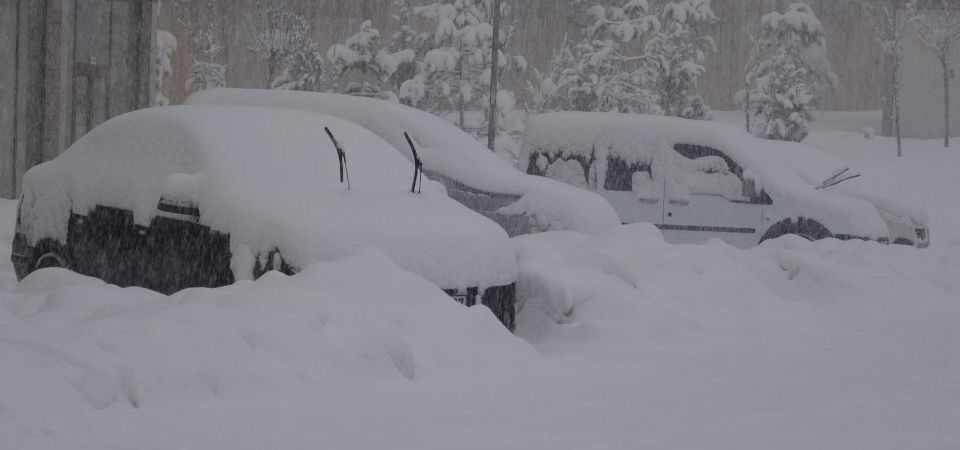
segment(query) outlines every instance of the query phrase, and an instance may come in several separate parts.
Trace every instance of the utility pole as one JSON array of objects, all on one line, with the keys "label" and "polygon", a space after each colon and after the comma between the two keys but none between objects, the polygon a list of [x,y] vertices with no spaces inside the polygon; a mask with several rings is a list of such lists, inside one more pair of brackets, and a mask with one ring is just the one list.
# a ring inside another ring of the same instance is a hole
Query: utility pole
[{"label": "utility pole", "polygon": [[500,22],[500,0],[493,0],[493,27],[491,63],[490,98],[488,116],[488,147],[491,151],[495,151],[495,147],[497,124],[497,101],[499,70],[499,54],[500,44],[499,40]]}]

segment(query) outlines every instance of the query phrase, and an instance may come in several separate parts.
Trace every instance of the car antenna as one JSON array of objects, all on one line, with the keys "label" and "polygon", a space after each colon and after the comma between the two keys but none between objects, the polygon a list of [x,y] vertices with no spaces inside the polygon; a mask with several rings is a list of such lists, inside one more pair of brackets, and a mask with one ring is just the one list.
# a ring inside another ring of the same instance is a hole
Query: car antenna
[{"label": "car antenna", "polygon": [[341,147],[339,143],[334,136],[329,127],[324,127],[324,129],[334,145],[337,152],[339,162],[340,174],[340,182],[343,183],[345,178],[348,186],[348,190],[351,189],[348,169],[345,151]]},{"label": "car antenna", "polygon": [[[414,144],[411,138],[407,132],[403,133],[410,147],[414,157],[415,171],[413,181],[411,188],[411,193],[420,193],[420,187],[422,187],[422,182],[423,164],[419,157]],[[419,187],[418,184],[418,179],[419,181]]]}]

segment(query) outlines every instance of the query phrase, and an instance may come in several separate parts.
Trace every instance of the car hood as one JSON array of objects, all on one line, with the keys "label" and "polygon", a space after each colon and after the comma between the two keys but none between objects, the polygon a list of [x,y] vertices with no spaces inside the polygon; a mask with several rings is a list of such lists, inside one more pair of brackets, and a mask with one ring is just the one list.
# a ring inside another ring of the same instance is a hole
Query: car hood
[{"label": "car hood", "polygon": [[514,283],[517,277],[516,260],[506,233],[493,222],[444,196],[428,193],[354,191],[344,190],[318,193],[305,203],[234,201],[236,197],[215,198],[202,196],[200,206],[203,223],[215,229],[229,231],[233,242],[247,246],[253,255],[264,255],[277,248],[288,263],[301,268],[315,261],[336,259],[354,254],[368,247],[377,247],[402,268],[420,275],[442,288],[488,287]]}]

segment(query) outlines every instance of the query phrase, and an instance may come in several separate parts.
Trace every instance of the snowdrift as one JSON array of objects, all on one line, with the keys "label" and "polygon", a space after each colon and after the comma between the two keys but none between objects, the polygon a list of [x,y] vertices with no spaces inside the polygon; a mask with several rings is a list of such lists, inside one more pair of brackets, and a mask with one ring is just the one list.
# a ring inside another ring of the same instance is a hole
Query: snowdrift
[{"label": "snowdrift", "polygon": [[533,350],[511,335],[485,306],[464,308],[426,280],[400,269],[381,252],[371,250],[334,262],[312,264],[291,278],[274,271],[254,282],[244,282],[218,289],[190,289],[168,297],[138,288],[122,289],[57,268],[37,271],[0,298],[0,437],[4,448],[28,448],[31,441],[47,448],[76,448],[110,441],[110,429],[118,418],[207,405],[243,404],[254,405],[272,398],[336,398],[340,389],[356,396],[368,389],[394,388],[405,383],[434,383],[452,378],[467,383],[480,382],[489,367],[521,367],[538,358]]}]

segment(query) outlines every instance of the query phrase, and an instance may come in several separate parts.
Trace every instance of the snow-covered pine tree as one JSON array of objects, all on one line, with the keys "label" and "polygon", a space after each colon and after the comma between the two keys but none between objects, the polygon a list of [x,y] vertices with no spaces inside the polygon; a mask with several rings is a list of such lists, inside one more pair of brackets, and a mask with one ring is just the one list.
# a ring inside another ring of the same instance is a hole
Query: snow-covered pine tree
[{"label": "snow-covered pine tree", "polygon": [[410,87],[413,93],[423,92],[419,104],[432,112],[437,112],[447,107],[458,111],[458,125],[465,127],[465,111],[470,108],[476,106],[475,88],[482,83],[480,79],[484,69],[484,58],[482,48],[492,40],[492,28],[485,17],[484,0],[440,0],[413,9],[414,13],[424,19],[431,21],[435,26],[433,48],[426,52],[423,59],[423,70],[416,88]]},{"label": "snow-covered pine tree", "polygon": [[[486,109],[489,99],[490,68],[492,57],[492,0],[436,0],[431,3],[413,8],[413,13],[432,25],[432,39],[428,39],[420,65],[421,72],[401,85],[400,96],[403,101],[436,114],[451,110],[458,112],[458,125],[466,127],[465,111]],[[522,70],[526,68],[526,59],[501,50],[513,35],[513,26],[505,26],[500,34],[499,73],[511,68]],[[503,2],[501,9],[503,15],[508,16],[510,4]],[[484,124],[482,120],[472,126],[478,129]]]},{"label": "snow-covered pine tree", "polygon": [[902,8],[883,6],[873,11],[877,19],[874,24],[878,35],[877,39],[883,52],[890,64],[890,77],[888,90],[884,94],[884,100],[889,109],[889,123],[884,117],[884,135],[895,135],[897,142],[897,157],[902,156],[902,145],[900,121],[900,108],[899,97],[901,78],[900,70],[904,54],[903,38],[907,35],[912,23],[918,19],[916,12],[916,0],[906,1]]},{"label": "snow-covered pine tree", "polygon": [[[396,28],[392,35],[387,48],[397,63],[397,68],[390,77],[388,81],[389,88],[402,99],[401,90],[404,83],[415,78],[421,72],[421,65],[418,60],[422,55],[430,36],[425,33],[417,32],[410,24],[412,13],[412,9],[406,0],[393,0],[394,8],[396,12],[392,15],[392,19],[395,23]],[[405,96],[409,99],[409,93]]]},{"label": "snow-covered pine tree", "polygon": [[702,120],[709,119],[709,111],[698,91],[698,80],[706,70],[704,65],[707,55],[717,53],[716,45],[712,37],[698,34],[698,25],[716,22],[717,18],[710,6],[709,0],[684,0],[666,3],[661,13],[662,28],[654,33],[645,45],[644,50],[647,57],[645,61],[653,66],[657,74],[653,86],[659,97],[658,104],[664,115]]},{"label": "snow-covered pine tree", "polygon": [[222,25],[222,20],[220,16],[214,15],[201,21],[197,19],[197,10],[214,11],[216,6],[212,0],[199,1],[189,0],[176,0],[171,5],[176,11],[177,22],[183,27],[190,39],[191,43],[190,51],[193,59],[185,84],[186,91],[197,91],[226,86],[226,66],[215,62],[224,47],[219,43],[218,31]]},{"label": "snow-covered pine tree", "polygon": [[754,85],[749,94],[750,98],[751,132],[756,136],[768,139],[799,142],[805,139],[809,131],[808,121],[812,120],[812,104],[814,96],[806,82],[808,72],[805,67],[783,54],[777,53],[759,64],[755,72]]},{"label": "snow-covered pine tree", "polygon": [[155,82],[156,92],[154,100],[154,106],[165,106],[169,105],[169,100],[162,90],[164,78],[172,74],[171,57],[176,50],[178,45],[177,40],[170,32],[162,30],[157,30],[157,48],[155,66]]},{"label": "snow-covered pine tree", "polygon": [[311,92],[319,90],[323,81],[324,65],[323,57],[316,42],[311,39],[302,42],[300,47],[286,59],[281,73],[271,84],[271,89],[304,91]]},{"label": "snow-covered pine tree", "polygon": [[576,59],[573,53],[567,36],[565,36],[559,48],[554,51],[549,67],[545,71],[541,71],[535,67],[531,67],[531,79],[526,80],[525,86],[530,98],[527,109],[540,113],[561,110],[572,110],[572,103],[567,95],[567,84],[576,81],[571,77],[566,76],[565,72],[576,64]]},{"label": "snow-covered pine tree", "polygon": [[749,100],[747,107],[751,117],[751,130],[755,136],[778,140],[802,141],[808,133],[807,121],[812,120],[812,112],[819,99],[819,95],[829,88],[835,88],[838,84],[838,77],[832,71],[827,55],[826,39],[822,25],[808,5],[799,2],[791,4],[783,14],[773,12],[763,16],[761,20],[762,37],[758,42],[762,56],[754,61],[754,66],[747,69],[747,78],[751,83],[747,96]]},{"label": "snow-covered pine tree", "polygon": [[938,10],[927,13],[921,20],[915,21],[916,35],[927,48],[931,49],[940,62],[943,76],[944,96],[944,147],[949,147],[950,135],[950,99],[949,80],[951,76],[951,70],[949,66],[951,56],[954,48],[960,39],[960,4],[952,0],[941,0],[937,6]]},{"label": "snow-covered pine tree", "polygon": [[378,97],[381,93],[381,84],[385,81],[395,72],[398,62],[384,49],[380,48],[380,31],[373,27],[370,20],[366,20],[360,26],[357,33],[347,38],[344,43],[335,44],[327,50],[327,59],[332,62],[336,70],[335,79],[339,81],[351,76],[359,77],[359,81],[351,82],[344,87],[344,91],[349,94]]},{"label": "snow-covered pine tree", "polygon": [[[618,1],[617,6],[605,6],[580,0],[572,0],[571,5],[577,7],[585,7],[585,20],[582,39],[572,45],[568,42],[556,53],[551,73],[539,81],[539,90],[553,99],[543,99],[545,105],[553,104],[560,109],[586,111],[608,111],[659,114],[658,96],[649,87],[658,76],[646,55],[626,54],[625,45],[649,33],[660,31],[660,22],[647,0]],[[568,65],[558,70],[561,65]]]},{"label": "snow-covered pine tree", "polygon": [[256,53],[259,59],[267,64],[271,88],[314,90],[322,78],[323,61],[312,35],[311,26],[304,16],[280,4],[257,2],[256,6],[246,18],[246,26],[252,41],[246,48]]}]

